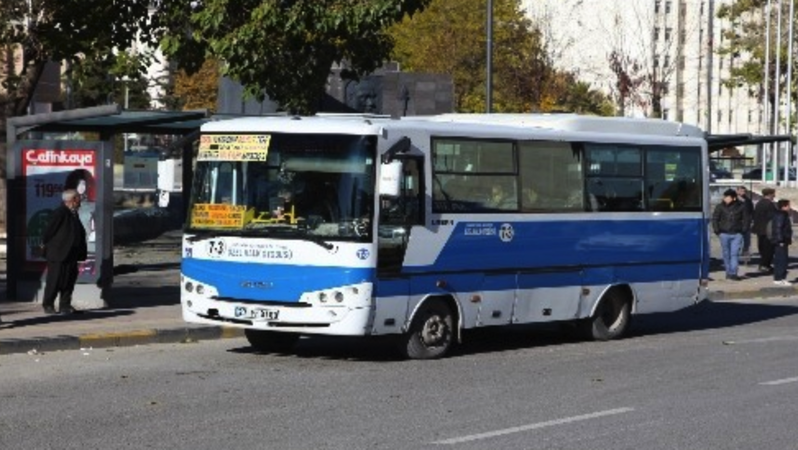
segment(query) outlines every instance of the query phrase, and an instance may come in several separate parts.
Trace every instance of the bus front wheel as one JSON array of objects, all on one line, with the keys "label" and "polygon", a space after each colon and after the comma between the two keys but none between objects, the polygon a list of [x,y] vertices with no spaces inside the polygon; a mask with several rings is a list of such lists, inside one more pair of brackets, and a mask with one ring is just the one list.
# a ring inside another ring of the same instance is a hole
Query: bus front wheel
[{"label": "bus front wheel", "polygon": [[260,352],[269,353],[286,353],[291,351],[299,338],[299,334],[289,333],[268,331],[249,329],[245,329],[245,337],[253,348]]},{"label": "bus front wheel", "polygon": [[621,290],[613,289],[606,293],[599,303],[595,313],[592,317],[583,320],[579,323],[582,333],[586,338],[598,341],[606,341],[620,338],[627,332],[631,318],[631,302]]},{"label": "bus front wheel", "polygon": [[404,357],[412,359],[433,359],[443,357],[452,346],[454,337],[454,315],[450,307],[443,300],[431,300],[424,303],[415,316],[408,332],[401,338],[399,349]]}]

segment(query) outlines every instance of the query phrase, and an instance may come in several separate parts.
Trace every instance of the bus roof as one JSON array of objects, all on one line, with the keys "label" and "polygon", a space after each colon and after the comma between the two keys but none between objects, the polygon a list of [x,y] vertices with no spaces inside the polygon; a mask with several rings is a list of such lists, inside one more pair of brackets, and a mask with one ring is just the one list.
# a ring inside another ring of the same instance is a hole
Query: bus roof
[{"label": "bus roof", "polygon": [[704,138],[705,134],[700,128],[690,125],[658,119],[648,119],[617,117],[588,116],[572,114],[443,114],[436,116],[428,116],[427,120],[439,122],[486,124],[511,126],[532,127],[560,131],[662,136],[678,136]]},{"label": "bus roof", "polygon": [[705,134],[700,128],[682,123],[655,119],[640,119],[616,117],[583,116],[572,114],[445,114],[433,116],[413,116],[396,119],[385,116],[366,114],[323,114],[315,116],[270,116],[234,118],[209,122],[203,125],[201,131],[207,133],[249,133],[268,132],[336,134],[353,134],[357,135],[380,134],[383,129],[404,129],[418,127],[433,129],[445,128],[447,123],[469,124],[481,128],[483,132],[493,127],[497,131],[503,128],[507,131],[511,129],[527,129],[534,128],[543,132],[571,132],[597,135],[606,134],[615,134],[631,136],[666,137],[687,137],[705,139]]},{"label": "bus roof", "polygon": [[[202,133],[238,133],[277,132],[292,133],[347,134],[363,135],[376,134],[385,123],[392,120],[389,116],[382,116],[351,114],[344,115],[294,116],[260,116],[234,118],[208,122],[201,127]],[[307,125],[312,122],[311,128]]]}]

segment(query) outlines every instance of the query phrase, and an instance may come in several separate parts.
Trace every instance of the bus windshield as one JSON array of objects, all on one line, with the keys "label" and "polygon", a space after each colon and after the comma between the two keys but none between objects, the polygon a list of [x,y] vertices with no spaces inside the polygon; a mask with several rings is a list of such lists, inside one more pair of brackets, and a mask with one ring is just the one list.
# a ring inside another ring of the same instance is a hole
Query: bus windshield
[{"label": "bus windshield", "polygon": [[299,238],[370,242],[373,218],[376,136],[313,134],[206,134],[201,137],[186,230],[199,236],[219,234],[257,236],[281,238]]}]

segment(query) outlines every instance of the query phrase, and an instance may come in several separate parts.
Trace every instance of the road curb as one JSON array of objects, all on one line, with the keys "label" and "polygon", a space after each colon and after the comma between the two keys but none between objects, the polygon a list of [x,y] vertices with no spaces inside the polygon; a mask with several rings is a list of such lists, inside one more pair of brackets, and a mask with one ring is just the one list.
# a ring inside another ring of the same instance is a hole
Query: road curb
[{"label": "road curb", "polygon": [[726,291],[720,290],[714,291],[710,291],[708,295],[708,300],[730,300],[749,299],[756,298],[760,299],[767,298],[778,298],[796,295],[798,292],[795,287],[762,287],[764,288],[740,291]]},{"label": "road curb", "polygon": [[84,334],[75,336],[67,335],[18,339],[0,339],[0,355],[6,354],[27,353],[32,351],[41,352],[95,348],[121,347],[152,344],[157,343],[185,343],[206,340],[222,339],[240,337],[244,334],[242,329],[226,327],[211,326],[207,327],[184,327],[168,329],[148,329],[109,333],[98,333]]}]

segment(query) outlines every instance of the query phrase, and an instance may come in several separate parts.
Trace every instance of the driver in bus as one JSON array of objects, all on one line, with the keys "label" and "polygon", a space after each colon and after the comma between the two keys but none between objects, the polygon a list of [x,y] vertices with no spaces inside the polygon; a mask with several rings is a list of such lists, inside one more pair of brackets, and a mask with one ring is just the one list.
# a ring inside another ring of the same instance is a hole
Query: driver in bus
[{"label": "driver in bus", "polygon": [[326,197],[327,193],[318,189],[314,189],[311,185],[307,186],[303,183],[298,184],[281,186],[276,197],[272,199],[270,210],[273,218],[290,223],[295,223],[299,220],[308,221],[312,224],[315,224],[332,221],[332,207]]},{"label": "driver in bus", "polygon": [[289,188],[283,188],[277,193],[277,197],[274,198],[275,202],[274,209],[271,211],[273,216],[278,219],[287,219],[286,215],[294,201],[294,194]]}]

